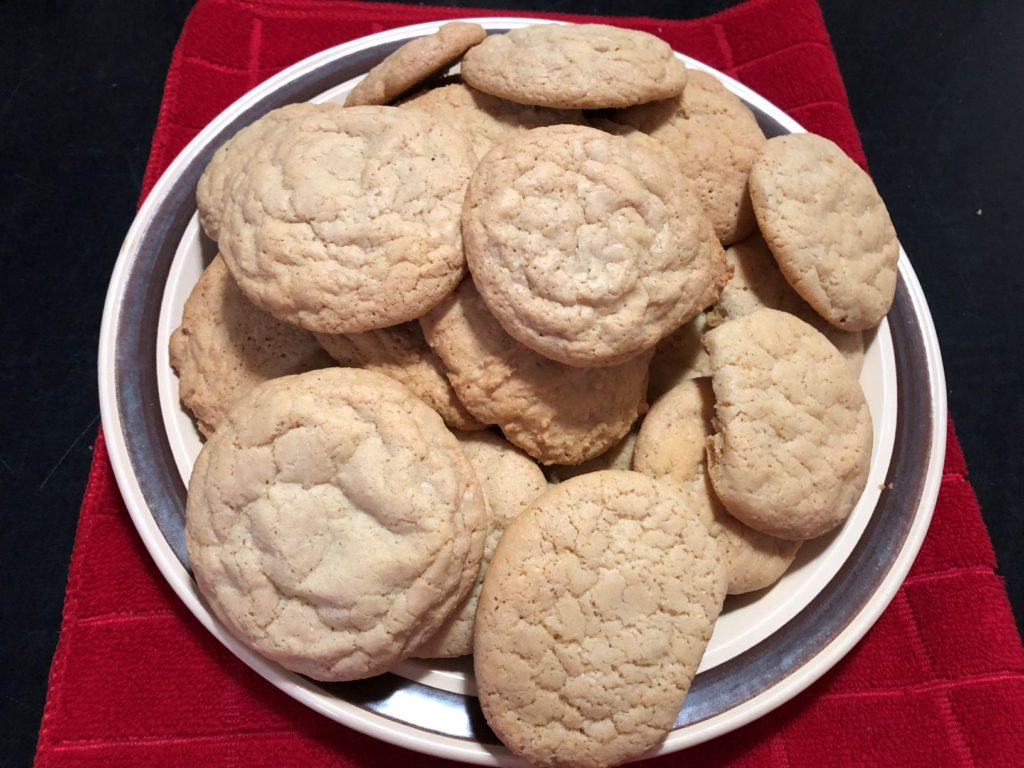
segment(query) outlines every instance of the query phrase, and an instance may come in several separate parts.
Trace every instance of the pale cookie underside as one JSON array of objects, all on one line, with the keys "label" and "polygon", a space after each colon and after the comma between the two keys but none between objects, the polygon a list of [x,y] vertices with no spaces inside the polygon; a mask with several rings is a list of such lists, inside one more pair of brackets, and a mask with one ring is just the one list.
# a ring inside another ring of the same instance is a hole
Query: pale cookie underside
[{"label": "pale cookie underside", "polygon": [[750,190],[758,225],[788,282],[813,308],[835,326],[847,330],[863,330],[877,326],[889,311],[895,292],[899,246],[890,216],[870,177],[831,141],[812,134],[792,134],[773,138],[765,144],[751,171]]},{"label": "pale cookie underside", "polygon": [[612,766],[639,756],[663,738],[674,722],[702,656],[725,595],[725,575],[714,540],[702,522],[685,512],[685,501],[671,488],[636,473],[608,470],[578,477],[553,487],[507,528],[486,575],[476,618],[474,665],[481,706],[489,724],[507,746],[536,765]]},{"label": "pale cookie underside", "polygon": [[706,327],[706,315],[701,313],[659,342],[651,362],[648,398],[652,403],[675,386],[686,380],[711,375],[710,360],[702,343],[702,335]]},{"label": "pale cookie underside", "polygon": [[493,146],[512,139],[533,128],[562,124],[577,124],[586,123],[580,110],[560,110],[519,104],[487,94],[461,83],[457,83],[425,91],[402,102],[397,106],[425,111],[441,122],[455,126],[469,138],[478,158],[482,158]]},{"label": "pale cookie underside", "polygon": [[417,320],[395,326],[354,334],[317,334],[316,339],[335,360],[342,365],[376,371],[390,376],[406,386],[438,413],[450,428],[464,430],[484,429],[483,425],[469,413],[458,399],[448,379],[442,362],[427,344]]},{"label": "pale cookie underside", "polygon": [[760,236],[755,236],[726,249],[726,261],[734,273],[724,287],[717,303],[707,315],[709,324],[715,326],[765,307],[787,312],[798,317],[826,336],[843,355],[854,372],[858,376],[863,365],[864,353],[863,334],[859,331],[844,331],[830,324],[794,291],[780,270],[771,251]]},{"label": "pale cookie underside", "polygon": [[345,101],[345,107],[363,105],[384,105],[455,62],[470,48],[485,39],[486,31],[477,24],[462,22],[450,22],[441,26],[436,33],[411,40],[403,45],[373,68],[365,76],[350,92]]},{"label": "pale cookie underside", "polygon": [[348,107],[322,103],[316,113],[293,123],[289,131],[261,147],[229,190],[221,234],[222,253],[236,281],[252,301],[280,318],[320,333],[354,333],[413,320],[451,291],[465,273],[459,220],[465,187],[475,162],[468,140],[454,129],[441,125],[423,113],[382,106]]},{"label": "pale cookie underside", "polygon": [[489,308],[510,335],[541,354],[569,365],[584,367],[615,365],[649,349],[716,299],[724,268],[724,255],[695,194],[665,150],[654,142],[634,142],[587,127],[562,125],[535,129],[517,139],[494,148],[478,166],[468,187],[462,220],[467,260],[473,279]]},{"label": "pale cookie underside", "polygon": [[218,255],[205,270],[185,302],[181,325],[172,333],[169,344],[170,364],[179,375],[179,392],[182,404],[195,415],[197,429],[205,436],[211,435],[224,419],[228,410],[237,399],[262,382],[282,376],[330,366],[334,363],[308,332],[281,322],[249,302],[232,279],[222,259]]},{"label": "pale cookie underside", "polygon": [[558,108],[595,109],[626,106],[674,96],[682,92],[687,80],[687,70],[665,42],[646,33],[598,24],[564,25],[551,24],[530,26],[491,36],[467,53],[462,65],[462,77],[472,86],[487,93],[519,103]]},{"label": "pale cookie underside", "polygon": [[787,539],[812,539],[843,523],[863,491],[871,458],[872,422],[862,390],[844,358],[822,334],[794,316],[771,309],[762,309],[709,331],[704,337],[712,362],[717,432],[708,442],[708,470],[717,495],[732,514],[755,529]]},{"label": "pale cookie underside", "polygon": [[453,658],[473,653],[473,633],[474,619],[484,576],[498,542],[506,527],[539,496],[548,488],[543,473],[535,462],[518,449],[499,436],[487,431],[457,434],[461,447],[472,465],[488,506],[488,532],[479,574],[473,589],[449,620],[416,651],[415,655],[422,658]]},{"label": "pale cookie underside", "polygon": [[633,469],[658,480],[675,483],[708,523],[718,529],[718,543],[729,574],[728,594],[740,594],[764,588],[778,580],[795,559],[801,542],[781,539],[752,529],[727,512],[716,497],[706,473],[705,442],[713,432],[714,397],[710,379],[701,378],[684,381],[663,395],[652,407],[641,426],[633,458]]},{"label": "pale cookie underside", "polygon": [[532,351],[508,335],[487,308],[471,280],[466,279],[454,294],[420,319],[427,341],[444,363],[459,399],[480,422],[498,425],[509,440],[542,463],[579,463],[600,454],[622,439],[645,406],[649,354],[615,367],[582,369],[563,365]]},{"label": "pale cookie underside", "polygon": [[674,152],[685,174],[693,183],[721,241],[728,245],[752,234],[756,226],[748,189],[749,172],[758,150],[766,140],[752,112],[713,75],[691,70],[685,91],[673,99],[636,106],[613,114],[611,120],[637,129],[664,143]]},{"label": "pale cookie underside", "polygon": [[322,680],[358,679],[383,672],[402,659],[439,626],[472,587],[483,550],[487,522],[483,498],[467,459],[436,413],[387,376],[366,371],[336,368],[268,381],[242,399],[201,452],[190,480],[186,519],[186,541],[197,584],[218,617],[238,639],[288,669]]}]

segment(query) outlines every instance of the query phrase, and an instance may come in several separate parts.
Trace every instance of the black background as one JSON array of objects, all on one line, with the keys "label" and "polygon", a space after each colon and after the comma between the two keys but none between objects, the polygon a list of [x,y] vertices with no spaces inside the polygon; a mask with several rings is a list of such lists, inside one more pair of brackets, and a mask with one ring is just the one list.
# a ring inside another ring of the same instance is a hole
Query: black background
[{"label": "black background", "polygon": [[[99,417],[96,378],[97,341],[106,287],[121,241],[133,217],[171,51],[191,4],[182,0],[63,2],[8,2],[0,3],[0,354],[0,596],[0,665],[0,765],[28,765],[33,754],[51,657],[57,641],[67,567]],[[1024,616],[1024,518],[1021,504],[1024,377],[1018,353],[1022,338],[1024,171],[1024,2],[945,2],[903,3],[826,0],[823,10],[871,168],[928,298],[941,342],[951,408],[1018,621]],[[508,3],[508,7],[565,12],[622,13],[684,18],[719,10],[731,2],[635,0],[627,5],[610,2]]]}]

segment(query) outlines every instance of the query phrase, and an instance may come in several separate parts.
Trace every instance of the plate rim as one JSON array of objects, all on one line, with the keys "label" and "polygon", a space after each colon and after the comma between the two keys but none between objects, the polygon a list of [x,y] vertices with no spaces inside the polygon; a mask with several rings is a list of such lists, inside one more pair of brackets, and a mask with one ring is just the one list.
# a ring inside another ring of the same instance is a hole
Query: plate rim
[{"label": "plate rim", "polygon": [[[303,678],[280,668],[241,645],[213,617],[159,527],[138,484],[125,439],[117,397],[116,360],[116,332],[128,279],[139,239],[153,220],[154,210],[192,155],[259,100],[324,64],[364,49],[433,32],[447,20],[437,20],[388,30],[328,48],[299,61],[237,99],[202,129],[167,167],[142,204],[126,236],[112,274],[104,307],[99,346],[98,377],[102,423],[114,475],[136,529],[161,574],[194,616],[237,657],[278,688],[319,713],[376,738],[424,753],[471,762],[496,765],[523,764],[503,748],[438,734],[401,723],[334,696],[330,702],[348,716],[341,720],[322,700],[326,694]],[[649,756],[671,752],[696,744],[739,727],[773,710],[809,686],[842,658],[871,627],[894,596],[914,560],[928,528],[941,481],[946,435],[946,407],[944,375],[936,333],[921,286],[902,247],[898,268],[918,324],[928,368],[930,413],[933,420],[927,469],[915,515],[903,545],[876,590],[840,632],[788,676],[738,706],[701,721],[674,730]],[[688,66],[709,72],[726,81],[732,90],[792,130],[803,131],[799,124],[762,96],[706,64],[684,57]],[[546,19],[495,16],[470,19],[491,29],[508,29],[535,23],[562,23]]]}]

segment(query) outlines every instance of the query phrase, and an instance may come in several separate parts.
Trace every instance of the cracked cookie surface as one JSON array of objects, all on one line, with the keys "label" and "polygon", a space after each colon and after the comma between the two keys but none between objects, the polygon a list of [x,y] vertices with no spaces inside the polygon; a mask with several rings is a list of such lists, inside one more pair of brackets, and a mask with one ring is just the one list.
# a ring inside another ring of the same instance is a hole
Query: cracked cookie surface
[{"label": "cracked cookie surface", "polygon": [[558,108],[595,109],[626,106],[674,96],[682,92],[687,80],[687,70],[666,42],[647,33],[599,24],[542,24],[511,30],[504,34],[490,35],[485,41],[468,52],[462,63],[462,77],[472,86],[490,94],[519,103]]},{"label": "cracked cookie surface", "polygon": [[450,658],[473,653],[473,629],[475,615],[484,575],[503,532],[510,523],[549,487],[543,473],[534,461],[503,438],[488,431],[472,432],[456,434],[462,449],[472,465],[484,496],[488,512],[488,531],[479,575],[473,589],[449,620],[415,652],[416,656],[426,658]]},{"label": "cracked cookie surface", "polygon": [[835,144],[824,137],[806,133],[774,137],[763,146],[750,172],[750,193],[759,227],[788,282],[812,307],[836,327],[846,330],[863,330],[877,326],[889,311],[895,292],[899,246],[891,218],[871,178]]},{"label": "cracked cookie surface", "polygon": [[260,383],[278,377],[331,366],[333,362],[308,332],[282,322],[252,304],[235,284],[219,255],[204,270],[185,303],[181,323],[171,335],[169,346],[170,364],[178,374],[180,400],[193,413],[198,430],[205,436],[211,435],[223,420],[227,411],[236,400]]},{"label": "cracked cookie surface", "polygon": [[748,190],[750,170],[758,150],[767,141],[752,112],[714,76],[700,71],[690,71],[686,87],[682,94],[672,99],[635,106],[612,114],[611,120],[639,130],[662,142],[673,151],[685,175],[691,180],[714,226],[719,240],[727,245],[749,236],[757,228]]},{"label": "cracked cookie surface", "polygon": [[822,334],[795,316],[772,309],[761,309],[711,330],[703,337],[711,359],[716,415],[716,434],[707,439],[708,469],[716,494],[731,514],[757,530],[787,539],[816,538],[841,524],[853,509],[864,490],[870,464],[872,445],[872,420],[862,390],[844,358]]},{"label": "cracked cookie surface", "polygon": [[336,368],[268,381],[242,398],[201,451],[190,480],[186,516],[186,542],[196,583],[218,617],[236,638],[288,669],[321,680],[356,680],[383,672],[408,655],[445,620],[471,589],[480,563],[487,527],[484,501],[470,464],[438,415],[398,383],[381,374],[355,369]]},{"label": "cracked cookie surface", "polygon": [[324,103],[312,114],[289,123],[289,130],[276,133],[251,157],[228,190],[220,236],[222,255],[240,287],[253,302],[280,318],[316,332],[351,334],[413,320],[453,289],[465,272],[459,221],[465,187],[476,161],[467,139],[456,130],[439,124],[424,113],[382,106],[345,107]]},{"label": "cracked cookie surface", "polygon": [[265,141],[269,141],[274,133],[282,129],[288,131],[288,122],[316,113],[318,106],[310,103],[298,103],[288,105],[272,111],[238,132],[224,143],[216,152],[197,183],[196,197],[199,220],[204,232],[214,241],[218,240],[228,188],[252,156],[256,154]]},{"label": "cracked cookie surface", "polygon": [[463,404],[481,422],[497,425],[510,441],[544,464],[576,464],[601,454],[623,438],[646,405],[649,353],[617,366],[601,368],[575,368],[558,363],[526,347],[508,335],[487,308],[470,278],[442,303],[419,319],[427,341],[445,364],[452,385]]},{"label": "cracked cookie surface", "polygon": [[385,374],[405,385],[438,413],[450,428],[462,430],[484,429],[483,425],[470,414],[458,399],[448,379],[442,362],[427,344],[417,320],[399,325],[355,334],[316,334],[316,338],[331,357],[343,366],[362,368]]},{"label": "cracked cookie surface", "polygon": [[369,71],[347,96],[344,106],[375,105],[385,105],[436,73],[450,66],[470,48],[485,39],[486,31],[477,24],[456,21],[443,24],[436,33],[414,39],[404,44]]},{"label": "cracked cookie surface", "polygon": [[684,381],[666,393],[653,405],[640,429],[633,458],[633,469],[658,480],[672,482],[687,496],[709,524],[719,528],[717,539],[729,575],[728,594],[740,594],[764,588],[778,580],[793,562],[802,542],[783,539],[756,531],[729,514],[716,497],[707,476],[705,452],[706,439],[711,436],[714,401],[710,378],[700,378]]},{"label": "cracked cookie surface", "polygon": [[535,129],[492,150],[476,168],[467,190],[463,216],[466,257],[472,277],[490,310],[511,336],[547,357],[578,367],[615,365],[655,346],[657,342],[715,301],[724,278],[724,255],[697,197],[669,153],[652,140],[632,141],[588,127],[566,125]]},{"label": "cracked cookie surface", "polygon": [[474,664],[481,705],[490,726],[513,751],[539,766],[611,766],[637,757],[663,738],[676,718],[709,639],[725,595],[725,573],[714,538],[701,520],[687,512],[685,500],[672,487],[634,472],[608,470],[577,477],[551,488],[505,530],[485,578],[476,618]]}]

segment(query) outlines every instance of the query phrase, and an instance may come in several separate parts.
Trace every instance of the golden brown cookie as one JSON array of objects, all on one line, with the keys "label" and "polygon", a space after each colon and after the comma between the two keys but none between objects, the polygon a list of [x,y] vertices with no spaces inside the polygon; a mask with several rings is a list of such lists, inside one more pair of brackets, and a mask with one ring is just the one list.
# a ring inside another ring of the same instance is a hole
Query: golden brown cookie
[{"label": "golden brown cookie", "polygon": [[362,105],[385,105],[423,81],[453,64],[470,48],[485,39],[486,31],[477,24],[456,21],[441,25],[437,32],[407,42],[370,70],[348,95],[345,102],[346,107]]},{"label": "golden brown cookie", "polygon": [[446,620],[475,584],[487,529],[486,508],[473,469],[439,416],[401,385],[381,374],[357,369],[336,368],[266,381],[238,402],[198,456],[189,484],[185,540],[198,587],[218,618],[238,640],[286,668],[322,680],[356,680],[381,673],[409,655]]},{"label": "golden brown cookie", "polygon": [[648,400],[652,403],[676,385],[687,380],[711,375],[710,361],[702,343],[702,335],[706,327],[706,313],[701,313],[658,343],[651,362],[648,392]]},{"label": "golden brown cookie", "polygon": [[179,375],[179,392],[182,403],[195,417],[197,429],[205,436],[211,435],[222,422],[227,411],[236,400],[258,384],[277,377],[333,366],[333,362],[308,332],[282,322],[254,306],[236,286],[219,255],[206,268],[185,303],[181,324],[172,334],[169,342],[170,364]]},{"label": "golden brown cookie", "polygon": [[666,151],[654,141],[631,141],[588,127],[565,125],[535,129],[494,149],[479,163],[466,192],[463,223],[467,261],[474,280],[489,309],[510,335],[537,352],[570,366],[589,367],[616,365],[646,350],[715,301],[724,278],[724,255],[698,199]]},{"label": "golden brown cookie", "polygon": [[352,333],[390,326],[414,319],[453,289],[465,272],[459,220],[465,187],[476,160],[467,139],[455,130],[437,123],[425,113],[382,106],[345,107],[322,103],[315,113],[290,123],[289,130],[273,134],[249,160],[229,189],[220,234],[221,253],[243,292],[258,305],[280,318],[319,333]]},{"label": "golden brown cookie", "polygon": [[834,143],[823,137],[805,133],[774,137],[763,146],[751,170],[750,192],[759,227],[782,272],[799,295],[832,324],[846,331],[863,330],[877,326],[889,311],[895,292],[899,246],[890,216],[870,177]]},{"label": "golden brown cookie", "polygon": [[621,107],[674,96],[682,92],[687,80],[687,69],[664,41],[647,33],[599,24],[545,24],[530,26],[491,36],[467,53],[461,68],[462,77],[472,86],[487,93],[518,103],[557,108],[590,109]]},{"label": "golden brown cookie", "polygon": [[711,330],[703,336],[710,356],[716,407],[716,433],[707,440],[709,474],[717,495],[730,513],[757,530],[787,539],[816,538],[841,524],[853,509],[865,488],[872,450],[872,421],[862,390],[844,358],[822,334],[793,315],[771,309],[761,309]]},{"label": "golden brown cookie", "polygon": [[527,348],[508,335],[487,308],[471,280],[465,280],[453,294],[420,319],[427,341],[442,360],[459,399],[479,421],[499,426],[510,441],[544,464],[577,464],[602,453],[622,439],[645,406],[649,354],[614,367],[585,369],[562,365]]},{"label": "golden brown cookie", "polygon": [[671,484],[659,483],[636,472],[607,470],[577,477],[552,487],[506,529],[486,575],[476,615],[474,665],[481,705],[489,725],[510,749],[538,766],[612,766],[639,757],[664,737],[677,717],[724,601],[726,573],[714,538]]}]

